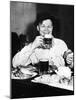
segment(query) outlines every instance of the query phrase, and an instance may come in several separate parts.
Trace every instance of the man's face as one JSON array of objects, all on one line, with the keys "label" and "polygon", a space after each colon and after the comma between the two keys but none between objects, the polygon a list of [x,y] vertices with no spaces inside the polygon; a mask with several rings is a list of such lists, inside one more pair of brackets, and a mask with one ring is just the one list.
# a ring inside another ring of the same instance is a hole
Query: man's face
[{"label": "man's face", "polygon": [[51,36],[52,36],[52,32],[53,28],[52,21],[49,19],[47,19],[45,20],[37,26],[37,28],[41,36],[45,36],[47,34]]}]

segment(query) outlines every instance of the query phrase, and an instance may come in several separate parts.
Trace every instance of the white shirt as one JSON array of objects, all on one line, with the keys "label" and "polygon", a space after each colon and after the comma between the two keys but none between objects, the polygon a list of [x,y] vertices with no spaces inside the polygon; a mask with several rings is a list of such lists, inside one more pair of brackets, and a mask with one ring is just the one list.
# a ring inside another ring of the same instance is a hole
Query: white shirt
[{"label": "white shirt", "polygon": [[47,59],[49,61],[49,65],[52,65],[53,64],[57,66],[58,67],[66,65],[65,64],[65,60],[64,62],[63,55],[65,51],[67,51],[68,48],[66,44],[63,40],[55,38],[53,38],[53,44],[51,48],[49,49],[36,48],[36,49],[32,51],[31,49],[32,45],[31,43],[27,46],[26,46],[14,56],[13,61],[13,67],[16,67],[20,65],[26,66],[30,64],[30,63],[34,64],[38,63],[41,59],[43,60]]}]

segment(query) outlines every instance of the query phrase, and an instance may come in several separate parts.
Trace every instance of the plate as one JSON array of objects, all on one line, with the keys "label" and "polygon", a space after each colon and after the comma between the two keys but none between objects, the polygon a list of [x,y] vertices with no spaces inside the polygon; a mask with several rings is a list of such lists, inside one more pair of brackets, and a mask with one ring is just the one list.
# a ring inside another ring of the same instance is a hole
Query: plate
[{"label": "plate", "polygon": [[27,79],[32,78],[37,75],[37,73],[33,71],[31,71],[26,68],[20,68],[22,69],[18,72],[16,74],[12,72],[11,75],[11,79]]}]

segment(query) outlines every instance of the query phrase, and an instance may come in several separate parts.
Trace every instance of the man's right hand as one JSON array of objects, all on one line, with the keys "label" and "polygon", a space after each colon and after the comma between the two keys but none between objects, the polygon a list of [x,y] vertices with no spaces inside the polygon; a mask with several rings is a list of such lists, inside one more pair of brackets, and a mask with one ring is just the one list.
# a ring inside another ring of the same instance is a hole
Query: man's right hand
[{"label": "man's right hand", "polygon": [[34,48],[34,49],[42,45],[43,43],[43,38],[45,38],[41,36],[37,36],[32,44],[32,48]]}]

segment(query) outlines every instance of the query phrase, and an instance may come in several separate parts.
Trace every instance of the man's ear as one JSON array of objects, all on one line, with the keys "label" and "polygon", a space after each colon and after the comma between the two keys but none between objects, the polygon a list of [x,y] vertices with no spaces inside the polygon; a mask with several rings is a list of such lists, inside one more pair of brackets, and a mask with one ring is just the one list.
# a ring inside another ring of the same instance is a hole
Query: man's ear
[{"label": "man's ear", "polygon": [[39,31],[39,26],[37,26],[37,31]]}]

